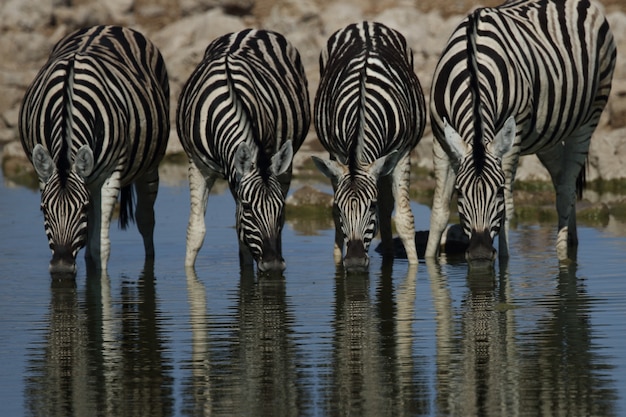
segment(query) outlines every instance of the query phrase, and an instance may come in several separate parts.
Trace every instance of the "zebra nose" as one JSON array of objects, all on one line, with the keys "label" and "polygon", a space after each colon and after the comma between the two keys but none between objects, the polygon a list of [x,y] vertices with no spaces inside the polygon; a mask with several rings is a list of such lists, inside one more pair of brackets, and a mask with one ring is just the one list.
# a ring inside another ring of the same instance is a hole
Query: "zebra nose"
[{"label": "zebra nose", "polygon": [[482,262],[486,261],[490,262],[494,261],[496,255],[496,251],[493,247],[493,242],[488,230],[479,231],[473,230],[470,238],[469,246],[466,252],[466,258],[468,262]]},{"label": "zebra nose", "polygon": [[267,272],[272,271],[280,272],[284,271],[287,266],[285,263],[285,261],[276,259],[277,260],[266,262],[268,261],[263,261],[259,262],[259,271],[263,272]]},{"label": "zebra nose", "polygon": [[345,269],[363,269],[369,267],[369,258],[364,245],[363,241],[359,240],[351,240],[347,242],[346,254],[343,262]]},{"label": "zebra nose", "polygon": [[261,271],[284,271],[286,267],[285,262],[279,251],[275,249],[276,245],[270,245],[266,243],[265,248],[258,263],[258,269]]},{"label": "zebra nose", "polygon": [[274,271],[281,272],[285,270],[286,266],[285,262],[281,256],[280,258],[276,258],[271,260],[261,260],[258,264],[258,269],[263,272]]},{"label": "zebra nose", "polygon": [[53,249],[53,255],[49,267],[49,272],[54,274],[61,273],[75,273],[76,271],[75,259],[74,258],[71,249],[64,245],[55,245]]}]

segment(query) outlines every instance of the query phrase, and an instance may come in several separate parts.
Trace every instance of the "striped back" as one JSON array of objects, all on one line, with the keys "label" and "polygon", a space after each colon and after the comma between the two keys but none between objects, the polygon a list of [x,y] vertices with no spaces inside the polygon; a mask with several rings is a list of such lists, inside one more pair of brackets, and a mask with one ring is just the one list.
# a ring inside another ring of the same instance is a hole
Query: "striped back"
[{"label": "striped back", "polygon": [[97,26],[77,31],[62,39],[53,49],[48,60],[26,92],[20,111],[19,129],[23,148],[39,174],[47,235],[55,257],[62,247],[71,257],[65,257],[65,262],[72,265],[77,251],[84,244],[86,231],[82,220],[88,201],[84,196],[97,191],[114,172],[119,174],[121,186],[127,186],[137,177],[157,167],[164,154],[169,133],[169,90],[167,72],[158,49],[139,33],[131,29],[115,26]]},{"label": "striped back", "polygon": [[478,9],[463,21],[451,36],[435,71],[431,92],[431,123],[435,137],[447,151],[457,175],[455,184],[459,197],[459,213],[465,231],[472,239],[481,233],[489,246],[500,229],[505,210],[505,190],[511,190],[510,180],[514,175],[519,155],[545,152],[568,141],[574,141],[569,147],[581,155],[579,169],[588,151],[589,140],[608,98],[615,61],[615,45],[607,22],[598,9],[587,0],[524,0],[508,2],[496,8]]},{"label": "striped back", "polygon": [[400,33],[379,23],[364,22],[350,25],[334,33],[329,39],[320,56],[320,66],[321,78],[314,105],[315,115],[315,126],[319,139],[331,156],[331,161],[315,159],[318,168],[332,180],[335,193],[334,202],[347,249],[344,266],[352,259],[360,259],[355,263],[367,262],[367,252],[371,241],[378,231],[378,179],[391,173],[399,159],[404,157],[415,147],[422,135],[425,123],[425,104],[420,84],[413,70],[413,55],[404,38]]},{"label": "striped back", "polygon": [[220,176],[226,178],[237,203],[237,227],[239,239],[250,251],[261,267],[282,261],[280,237],[284,219],[284,199],[290,183],[292,157],[305,139],[310,123],[310,107],[306,77],[298,51],[281,35],[272,31],[249,29],[219,37],[208,46],[203,59],[184,86],[179,99],[177,114],[177,128],[180,140],[191,161],[208,177]]},{"label": "striped back", "polygon": [[379,23],[363,22],[358,24],[352,24],[334,33],[329,39],[320,56],[320,70],[321,78],[314,105],[315,113],[315,126],[319,139],[332,156],[352,168],[367,166],[380,157],[395,151],[402,155],[413,149],[420,139],[425,123],[421,117],[426,111],[420,84],[413,71],[413,53],[400,33]]}]

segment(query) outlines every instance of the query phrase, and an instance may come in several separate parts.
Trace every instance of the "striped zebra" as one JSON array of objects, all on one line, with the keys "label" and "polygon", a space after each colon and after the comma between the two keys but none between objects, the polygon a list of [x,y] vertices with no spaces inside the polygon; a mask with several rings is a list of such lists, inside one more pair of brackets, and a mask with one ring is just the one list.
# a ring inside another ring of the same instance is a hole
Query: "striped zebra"
[{"label": "striped zebra", "polygon": [[[159,50],[139,32],[118,26],[95,26],[73,32],[55,45],[47,61],[27,90],[20,110],[19,129],[24,150],[34,166],[42,188],[41,200],[45,229],[53,255],[50,264],[50,272],[75,272],[76,253],[86,244],[86,257],[97,268],[106,270],[110,251],[109,226],[115,204],[120,194],[120,225],[124,228],[136,217],[139,230],[143,238],[146,258],[153,259],[154,204],[157,194],[159,180],[157,167],[164,154],[169,134],[169,88],[166,68]],[[133,184],[137,207],[133,207]]]},{"label": "striped zebra", "polygon": [[241,265],[251,265],[256,261],[259,270],[282,270],[286,267],[282,256],[281,237],[284,220],[284,200],[290,184],[293,154],[299,149],[308,131],[310,123],[310,105],[305,74],[298,51],[281,35],[272,31],[248,29],[225,35],[213,41],[207,48],[203,59],[188,79],[180,95],[177,112],[177,129],[180,140],[189,158],[189,174],[191,206],[187,234],[186,267],[192,267],[202,246],[206,231],[204,218],[207,206],[208,194],[217,178],[226,178],[236,203],[236,227],[238,236]]},{"label": "striped zebra", "polygon": [[409,263],[414,264],[418,262],[415,244],[414,218],[410,207],[409,190],[410,152],[420,140],[425,124],[425,103],[420,84],[413,70],[413,53],[400,33],[379,23],[363,22],[350,25],[332,34],[320,56],[320,83],[314,103],[315,126],[319,139],[330,155],[330,159],[313,158],[318,169],[331,179],[334,191],[334,218],[336,227],[334,253],[336,264],[342,262],[347,269],[360,269],[369,266],[368,248],[380,225],[383,248],[388,254],[392,249],[391,216],[394,200],[396,204],[395,225],[406,250]]},{"label": "striped zebra", "polygon": [[526,0],[508,2],[498,7],[477,9],[464,20],[453,33],[435,70],[431,92],[431,122],[434,134],[434,160],[436,184],[426,256],[434,257],[437,253],[441,237],[449,217],[449,204],[453,191],[457,191],[460,222],[471,241],[465,257],[470,261],[493,261],[496,255],[492,240],[499,233],[499,256],[508,258],[509,222],[513,215],[512,185],[520,155],[536,154],[550,173],[556,192],[558,220],[557,257],[565,261],[577,245],[575,207],[577,191],[581,193],[584,182],[584,165],[588,152],[590,139],[608,99],[616,56],[616,48],[607,22],[598,8],[586,0]]}]

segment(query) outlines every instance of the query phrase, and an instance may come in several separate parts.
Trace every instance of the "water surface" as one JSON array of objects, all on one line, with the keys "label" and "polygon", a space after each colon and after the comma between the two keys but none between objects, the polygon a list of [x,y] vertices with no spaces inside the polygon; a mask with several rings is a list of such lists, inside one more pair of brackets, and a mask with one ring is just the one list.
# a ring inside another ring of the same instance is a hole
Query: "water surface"
[{"label": "water surface", "polygon": [[[508,265],[498,264],[493,272],[469,272],[466,263],[451,258],[439,264],[422,262],[413,269],[402,259],[386,265],[374,251],[369,273],[346,275],[332,260],[333,232],[329,226],[312,231],[296,221],[285,226],[283,241],[287,270],[278,277],[239,270],[232,198],[227,191],[210,196],[207,214],[207,236],[194,271],[183,268],[189,199],[187,185],[162,185],[157,203],[156,258],[154,265],[144,265],[142,244],[138,231],[112,228],[109,270],[105,276],[87,270],[81,252],[75,280],[52,280],[46,269],[50,258],[36,191],[10,187],[0,178],[0,401],[5,416],[206,416],[210,415],[281,416],[474,416],[618,416],[626,414],[626,234],[622,225],[611,222],[604,228],[579,227],[580,244],[577,263],[561,267],[555,258],[553,226],[521,225],[512,232],[512,257]],[[416,229],[427,230],[429,210],[415,203]]]}]

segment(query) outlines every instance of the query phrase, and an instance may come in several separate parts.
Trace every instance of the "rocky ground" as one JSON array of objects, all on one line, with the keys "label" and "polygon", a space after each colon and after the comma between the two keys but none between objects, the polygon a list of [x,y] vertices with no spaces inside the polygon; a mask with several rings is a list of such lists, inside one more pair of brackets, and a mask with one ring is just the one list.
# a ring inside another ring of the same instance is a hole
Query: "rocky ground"
[{"label": "rocky ground", "polygon": [[[377,20],[397,29],[405,35],[415,54],[415,69],[426,95],[430,89],[430,79],[441,51],[448,37],[465,13],[476,5],[470,0],[346,0],[341,2],[321,0],[109,0],[4,0],[0,5],[0,84],[0,150],[5,177],[30,170],[18,140],[17,121],[20,102],[24,92],[56,42],[72,30],[91,24],[110,23],[127,25],[142,31],[156,43],[165,57],[170,77],[172,96],[172,122],[178,95],[182,85],[199,61],[208,43],[219,35],[249,27],[263,27],[281,32],[299,49],[306,67],[311,97],[315,94],[318,82],[318,54],[327,38],[336,30],[349,23],[365,19]],[[626,51],[626,6],[622,0],[602,0],[603,5],[618,45],[618,62],[610,102],[592,142],[587,179],[606,181],[626,178],[626,139],[626,62],[620,51]],[[432,165],[431,154],[432,137],[428,127],[413,156],[415,165],[427,180]],[[524,157],[518,172],[518,180],[546,180],[547,174],[534,157]],[[311,133],[295,160],[296,169],[306,169],[311,153],[321,153],[322,149],[312,129]],[[181,150],[173,128],[168,152],[175,154]],[[499,1],[485,0],[483,5],[496,5]]]}]

